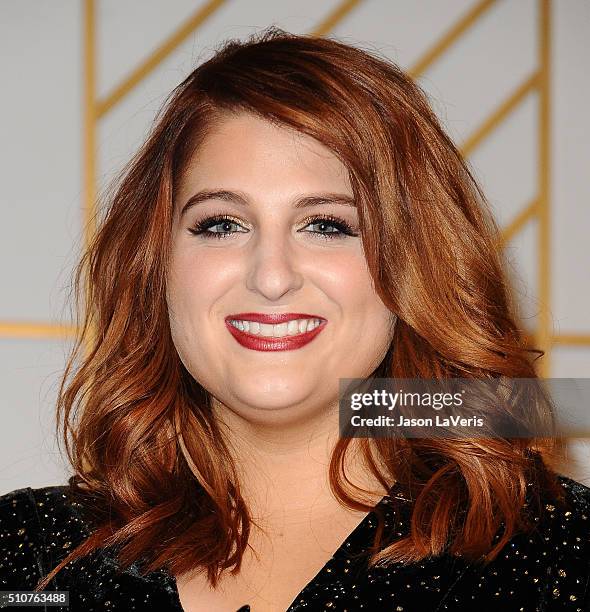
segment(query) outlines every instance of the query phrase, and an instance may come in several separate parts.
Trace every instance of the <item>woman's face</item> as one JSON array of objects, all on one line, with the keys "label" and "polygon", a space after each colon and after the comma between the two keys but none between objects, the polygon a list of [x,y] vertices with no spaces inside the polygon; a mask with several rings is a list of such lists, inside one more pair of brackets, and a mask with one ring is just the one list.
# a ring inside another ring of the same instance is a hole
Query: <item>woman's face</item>
[{"label": "woman's face", "polygon": [[[181,360],[195,379],[226,407],[251,420],[299,419],[338,404],[338,379],[367,377],[381,362],[391,342],[395,318],[375,293],[363,252],[356,210],[347,170],[328,148],[310,137],[246,113],[226,116],[209,134],[190,161],[176,194],[167,298],[173,340]],[[294,321],[273,325],[272,315],[292,315]],[[229,320],[249,321],[235,327]]]}]

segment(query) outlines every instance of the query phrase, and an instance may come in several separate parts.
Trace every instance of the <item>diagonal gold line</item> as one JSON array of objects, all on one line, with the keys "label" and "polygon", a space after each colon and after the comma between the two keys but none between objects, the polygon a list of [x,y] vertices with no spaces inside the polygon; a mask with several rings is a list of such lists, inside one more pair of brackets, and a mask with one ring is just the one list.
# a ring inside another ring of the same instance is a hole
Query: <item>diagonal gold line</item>
[{"label": "diagonal gold line", "polygon": [[535,73],[525,81],[503,102],[499,106],[466,140],[460,148],[463,155],[467,156],[518,106],[527,95],[539,85],[539,74]]},{"label": "diagonal gold line", "polygon": [[515,234],[519,232],[530,219],[538,213],[538,201],[534,200],[516,215],[506,227],[502,229],[500,239],[500,244],[505,245]]},{"label": "diagonal gold line", "polygon": [[559,345],[582,346],[590,346],[590,334],[557,334],[552,337],[552,342]]},{"label": "diagonal gold line", "polygon": [[141,63],[104,99],[97,102],[96,114],[100,118],[107,113],[136,86],[146,77],[209,17],[228,0],[211,0],[200,8],[191,16]]},{"label": "diagonal gold line", "polygon": [[0,322],[0,337],[19,338],[55,338],[62,339],[65,337],[74,337],[77,331],[75,326],[58,324],[44,323],[8,322]]},{"label": "diagonal gold line", "polygon": [[356,6],[360,4],[362,0],[345,0],[335,7],[322,22],[311,31],[311,34],[318,36],[323,36],[327,34],[336,27],[337,24],[353,10]]},{"label": "diagonal gold line", "polygon": [[421,57],[408,72],[412,77],[416,78],[423,74],[448,48],[454,44],[456,40],[476,22],[497,0],[483,0],[469,11],[455,24],[425,53]]}]

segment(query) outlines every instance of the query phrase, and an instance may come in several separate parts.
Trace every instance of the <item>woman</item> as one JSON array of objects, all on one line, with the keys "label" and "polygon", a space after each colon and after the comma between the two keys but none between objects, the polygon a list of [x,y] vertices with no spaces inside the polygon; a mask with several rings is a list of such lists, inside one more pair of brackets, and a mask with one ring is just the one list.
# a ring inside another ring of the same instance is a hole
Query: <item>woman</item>
[{"label": "woman", "polygon": [[557,447],[551,438],[381,439],[338,437],[338,380],[346,378],[535,378],[532,349],[526,348],[509,299],[494,224],[483,195],[416,84],[391,63],[338,41],[289,34],[273,28],[245,42],[230,41],[178,86],[150,136],[125,173],[94,240],[82,259],[75,279],[80,301],[86,296],[80,335],[59,393],[57,414],[74,473],[67,486],[17,490],[1,497],[3,590],[69,591],[70,610],[298,611],[305,610],[468,610],[497,604],[507,610],[586,610],[590,604],[590,489],[548,467]]}]

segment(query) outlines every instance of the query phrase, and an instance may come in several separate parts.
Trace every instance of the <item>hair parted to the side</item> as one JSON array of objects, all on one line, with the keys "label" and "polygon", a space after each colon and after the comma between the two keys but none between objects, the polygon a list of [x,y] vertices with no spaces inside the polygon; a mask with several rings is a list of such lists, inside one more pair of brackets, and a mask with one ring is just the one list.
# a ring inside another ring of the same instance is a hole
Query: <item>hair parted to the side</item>
[{"label": "hair parted to the side", "polygon": [[[238,571],[251,524],[231,456],[211,412],[208,394],[182,365],[171,338],[165,295],[175,187],[193,151],[224,113],[247,111],[307,134],[330,148],[347,167],[358,207],[365,255],[380,298],[398,318],[393,343],[374,376],[407,378],[486,377],[536,378],[533,355],[543,351],[527,348],[507,282],[495,224],[486,201],[462,157],[437,120],[422,89],[397,66],[375,53],[328,38],[290,34],[272,26],[245,41],[230,40],[177,86],[157,118],[151,134],[125,170],[93,240],[81,258],[74,277],[79,334],[64,373],[57,401],[57,425],[75,474],[69,479],[71,499],[80,500],[93,518],[94,531],[36,586],[42,590],[64,565],[101,547],[115,545],[123,567],[141,559],[144,573],[165,567],[175,575],[202,566],[214,587],[226,567]],[[396,480],[414,501],[410,535],[394,541],[378,553],[379,541],[375,541],[370,563],[414,562],[446,552],[484,563],[491,562],[516,530],[531,527],[522,511],[528,482],[533,482],[538,506],[542,488],[560,495],[559,483],[546,461],[558,447],[554,438],[449,440],[418,438],[362,440],[367,463],[384,484]],[[351,496],[342,482],[344,455],[351,439],[339,439],[330,464],[330,486],[345,505],[368,512],[372,508]],[[550,419],[549,408],[539,401],[538,410]],[[502,525],[502,538],[493,547],[493,538]]]}]

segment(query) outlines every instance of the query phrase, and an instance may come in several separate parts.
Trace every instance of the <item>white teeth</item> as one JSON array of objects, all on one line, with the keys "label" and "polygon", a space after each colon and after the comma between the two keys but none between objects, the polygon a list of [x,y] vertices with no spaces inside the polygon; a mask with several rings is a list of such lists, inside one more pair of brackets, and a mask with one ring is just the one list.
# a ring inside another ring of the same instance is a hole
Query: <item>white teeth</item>
[{"label": "white teeth", "polygon": [[277,337],[287,336],[288,323],[280,323],[282,324],[278,324],[274,325],[274,336]]},{"label": "white teeth", "polygon": [[308,332],[320,325],[321,320],[316,318],[308,319],[293,320],[275,325],[250,321],[234,320],[229,321],[232,325],[244,332],[265,337],[280,337],[293,336],[299,334]]},{"label": "white teeth", "polygon": [[274,326],[271,324],[260,323],[260,330],[259,334],[262,336],[267,337],[272,337],[274,334]]}]

